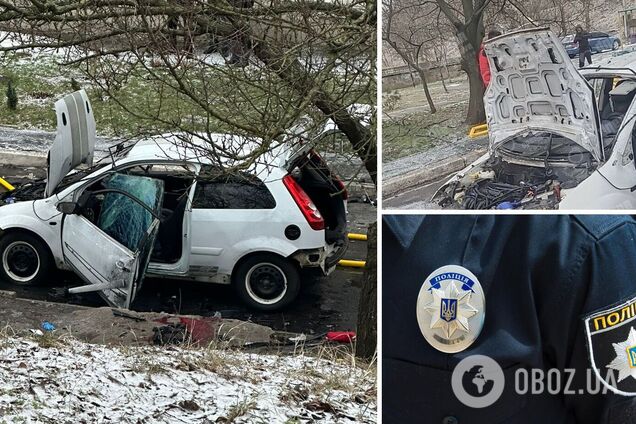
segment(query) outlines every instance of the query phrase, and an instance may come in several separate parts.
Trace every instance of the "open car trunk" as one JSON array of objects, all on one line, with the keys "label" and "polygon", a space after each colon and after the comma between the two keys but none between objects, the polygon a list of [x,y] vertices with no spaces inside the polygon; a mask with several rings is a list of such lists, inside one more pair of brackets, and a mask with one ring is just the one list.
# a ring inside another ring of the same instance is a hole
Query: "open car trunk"
[{"label": "open car trunk", "polygon": [[333,174],[324,161],[315,151],[310,150],[307,154],[295,161],[292,173],[298,183],[311,199],[319,210],[325,222],[325,239],[328,244],[334,244],[345,245],[347,238],[346,201],[347,193],[343,183]]}]

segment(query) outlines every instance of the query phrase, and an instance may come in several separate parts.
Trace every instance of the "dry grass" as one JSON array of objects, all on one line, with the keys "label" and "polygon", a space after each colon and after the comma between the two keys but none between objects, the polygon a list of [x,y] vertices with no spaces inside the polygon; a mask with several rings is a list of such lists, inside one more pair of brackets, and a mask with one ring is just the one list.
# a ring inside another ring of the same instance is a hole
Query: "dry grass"
[{"label": "dry grass", "polygon": [[[355,345],[305,345],[300,343],[291,348],[281,347],[267,353],[268,357],[254,353],[246,354],[245,350],[237,349],[224,342],[216,342],[202,348],[190,342],[178,347],[169,345],[161,347],[150,346],[134,347],[124,345],[114,347],[129,359],[129,371],[139,374],[146,374],[148,379],[157,374],[168,374],[172,370],[195,372],[201,370],[213,373],[229,381],[245,381],[257,386],[265,381],[271,371],[282,372],[284,382],[280,387],[278,398],[282,404],[304,412],[302,416],[288,418],[287,423],[292,424],[303,422],[307,418],[306,414],[317,419],[327,413],[339,417],[362,421],[369,411],[375,410],[377,402],[376,358],[366,361],[355,358]],[[247,416],[258,407],[254,397],[249,395],[230,407],[218,421],[225,423],[242,422],[259,423],[258,413]],[[43,348],[62,348],[74,338],[70,334],[58,330],[40,335],[27,333],[27,337]],[[0,349],[10,347],[11,338],[18,335],[9,326],[0,330]],[[344,406],[348,401],[360,405],[358,416],[351,416],[349,410]],[[164,359],[160,363],[153,353],[174,350],[169,360]],[[297,364],[293,369],[288,366],[290,358],[297,358]],[[324,361],[337,365],[327,368]],[[244,353],[239,358],[238,352]]]},{"label": "dry grass", "polygon": [[243,400],[245,401],[238,402],[230,407],[225,417],[220,418],[216,421],[220,422],[227,423],[225,424],[233,423],[239,418],[244,416],[256,407],[256,402],[249,400]]}]

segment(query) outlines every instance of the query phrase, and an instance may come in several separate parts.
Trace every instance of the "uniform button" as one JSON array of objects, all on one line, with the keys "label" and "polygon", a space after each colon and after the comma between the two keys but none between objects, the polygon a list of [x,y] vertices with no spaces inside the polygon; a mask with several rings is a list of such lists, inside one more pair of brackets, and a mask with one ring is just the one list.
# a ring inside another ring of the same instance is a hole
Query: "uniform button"
[{"label": "uniform button", "polygon": [[453,416],[446,416],[448,417],[444,417],[442,421],[442,424],[458,424],[459,422],[457,418]]}]

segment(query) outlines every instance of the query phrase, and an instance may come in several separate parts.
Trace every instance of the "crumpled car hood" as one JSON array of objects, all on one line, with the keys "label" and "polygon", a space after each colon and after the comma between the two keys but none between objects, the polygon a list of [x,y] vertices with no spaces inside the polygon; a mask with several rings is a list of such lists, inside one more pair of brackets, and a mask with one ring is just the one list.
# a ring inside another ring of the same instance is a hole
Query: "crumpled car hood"
[{"label": "crumpled car hood", "polygon": [[486,42],[484,47],[491,67],[491,81],[484,98],[489,135],[491,152],[502,143],[516,135],[533,131],[548,131],[569,138],[590,152],[599,161],[604,161],[601,138],[600,121],[593,90],[586,80],[581,76],[567,54],[560,40],[547,27],[538,29],[523,30],[500,36]]}]

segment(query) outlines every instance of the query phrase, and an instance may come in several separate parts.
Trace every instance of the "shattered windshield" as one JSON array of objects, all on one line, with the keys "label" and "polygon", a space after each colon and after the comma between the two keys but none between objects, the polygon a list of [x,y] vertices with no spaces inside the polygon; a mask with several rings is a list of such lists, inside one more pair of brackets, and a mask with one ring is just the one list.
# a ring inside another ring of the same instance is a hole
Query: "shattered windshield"
[{"label": "shattered windshield", "polygon": [[593,160],[593,157],[589,151],[572,140],[560,135],[544,132],[532,133],[516,136],[504,142],[499,146],[498,151],[503,154],[507,154],[525,159],[538,160],[557,161],[561,162],[566,161],[576,163],[581,163]]}]

